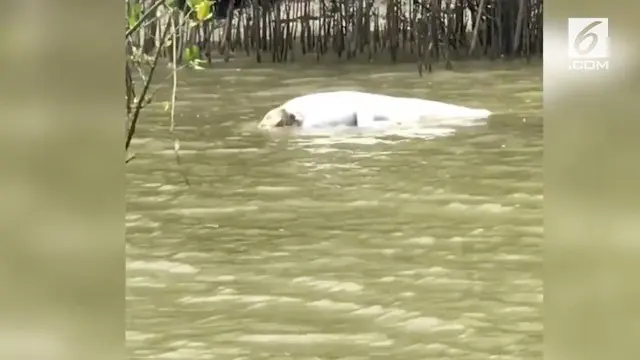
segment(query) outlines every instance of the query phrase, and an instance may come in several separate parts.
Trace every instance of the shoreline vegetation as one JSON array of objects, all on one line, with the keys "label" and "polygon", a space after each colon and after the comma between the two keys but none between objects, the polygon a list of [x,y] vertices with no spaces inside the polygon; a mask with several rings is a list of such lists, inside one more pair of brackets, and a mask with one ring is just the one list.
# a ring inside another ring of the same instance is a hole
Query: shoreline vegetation
[{"label": "shoreline vegetation", "polygon": [[[125,143],[126,163],[136,157],[128,153],[142,109],[152,102],[158,88],[152,83],[172,81],[171,98],[165,102],[172,134],[175,126],[174,114],[178,72],[184,68],[200,69],[236,59],[243,63],[290,63],[326,62],[387,63],[415,63],[419,77],[436,69],[453,70],[457,62],[472,60],[499,61],[519,59],[526,63],[542,59],[543,19],[543,0],[232,0],[218,0],[217,4],[209,0],[125,0],[125,98],[126,102]],[[153,79],[160,63],[168,63],[172,73],[164,79]],[[179,163],[179,141],[174,138],[174,150]]]}]

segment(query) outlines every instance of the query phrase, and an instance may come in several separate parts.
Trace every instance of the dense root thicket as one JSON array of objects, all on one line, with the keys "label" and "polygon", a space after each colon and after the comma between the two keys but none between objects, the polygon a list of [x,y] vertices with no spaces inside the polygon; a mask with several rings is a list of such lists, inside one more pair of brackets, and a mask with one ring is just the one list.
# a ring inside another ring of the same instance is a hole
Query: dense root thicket
[{"label": "dense root thicket", "polygon": [[[468,59],[525,58],[542,55],[542,0],[216,0],[127,0],[125,4],[125,17],[127,21],[125,36],[125,49],[127,56],[125,67],[126,133],[125,150],[128,154],[142,109],[152,102],[158,87],[151,85],[161,57],[171,61],[172,95],[166,106],[173,134],[178,69],[184,66],[198,67],[204,58],[210,62],[217,52],[228,62],[232,54],[254,57],[257,62],[292,62],[302,58],[312,58],[319,62],[326,58],[373,61],[386,59],[392,61],[417,61],[420,76],[425,68],[430,72],[435,62],[444,61],[446,68],[451,69],[452,61]],[[180,163],[178,138],[173,138],[176,161]],[[141,88],[134,82],[134,73],[138,74],[142,82]],[[126,163],[132,159],[134,155],[127,155]]]},{"label": "dense root thicket", "polygon": [[[540,57],[542,53],[543,0],[271,0],[225,0],[211,3],[213,16],[207,22],[189,23],[195,12],[188,6],[194,1],[176,0],[175,5],[185,10],[176,14],[176,22],[182,25],[178,40],[177,63],[181,62],[186,50],[205,60],[211,60],[218,52],[226,61],[233,55],[244,55],[256,58],[256,62],[292,62],[301,57],[313,57],[319,62],[328,55],[344,59],[372,61],[386,59],[393,61],[417,61],[423,67],[430,68],[433,62],[445,61],[448,68],[452,60]],[[154,52],[166,21],[152,21],[162,17],[163,7],[157,7],[153,18],[138,29],[134,39],[147,55]],[[157,0],[129,0],[128,6],[141,6],[143,12],[153,7]],[[171,58],[171,53],[166,50],[161,56]]]}]

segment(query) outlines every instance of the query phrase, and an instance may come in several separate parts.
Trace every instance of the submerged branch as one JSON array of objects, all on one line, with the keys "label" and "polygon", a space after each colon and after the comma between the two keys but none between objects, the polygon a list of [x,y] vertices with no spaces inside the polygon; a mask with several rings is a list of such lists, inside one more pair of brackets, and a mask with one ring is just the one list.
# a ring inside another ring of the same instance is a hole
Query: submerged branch
[{"label": "submerged branch", "polygon": [[135,159],[136,155],[135,154],[131,154],[126,158],[125,163],[126,164],[127,164],[134,159]]}]

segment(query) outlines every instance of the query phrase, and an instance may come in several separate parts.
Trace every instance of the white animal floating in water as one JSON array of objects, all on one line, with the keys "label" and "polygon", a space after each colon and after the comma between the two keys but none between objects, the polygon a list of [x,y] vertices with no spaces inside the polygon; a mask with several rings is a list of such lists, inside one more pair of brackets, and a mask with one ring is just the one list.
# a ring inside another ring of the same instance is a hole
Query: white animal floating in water
[{"label": "white animal floating in water", "polygon": [[387,128],[394,125],[412,125],[423,124],[430,126],[462,124],[471,120],[485,119],[491,115],[490,111],[483,109],[475,109],[433,101],[414,98],[398,97],[354,91],[334,91],[317,93],[296,97],[269,111],[258,125],[260,128],[291,127],[314,128],[326,128],[343,126],[369,128]]}]

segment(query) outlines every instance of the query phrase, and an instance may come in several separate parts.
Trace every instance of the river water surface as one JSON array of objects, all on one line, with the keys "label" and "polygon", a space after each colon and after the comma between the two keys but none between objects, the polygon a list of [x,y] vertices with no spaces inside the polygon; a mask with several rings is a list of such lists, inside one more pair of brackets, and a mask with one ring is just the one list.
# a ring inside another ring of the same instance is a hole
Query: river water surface
[{"label": "river water surface", "polygon": [[[142,119],[133,148],[137,156],[127,167],[127,338],[130,359],[387,359],[391,360],[462,359],[542,359],[542,91],[541,68],[439,72],[419,78],[413,66],[363,66],[310,67],[288,66],[240,70],[228,67],[180,76],[175,132],[180,141],[181,166],[176,164],[168,115],[159,102]],[[334,89],[356,89],[424,98],[489,109],[497,114],[479,126],[382,135],[268,135],[255,130],[255,124],[267,110],[287,99],[308,92]]]}]

